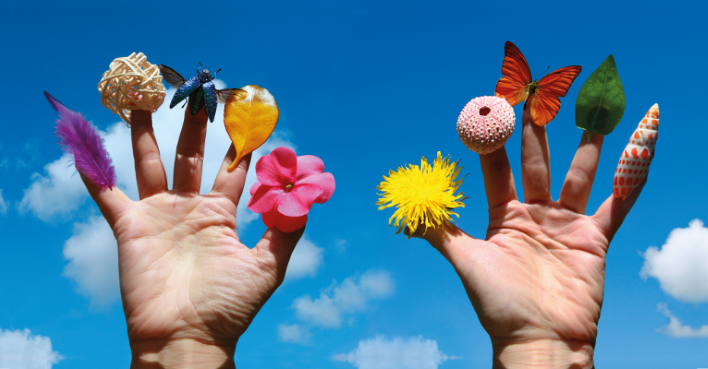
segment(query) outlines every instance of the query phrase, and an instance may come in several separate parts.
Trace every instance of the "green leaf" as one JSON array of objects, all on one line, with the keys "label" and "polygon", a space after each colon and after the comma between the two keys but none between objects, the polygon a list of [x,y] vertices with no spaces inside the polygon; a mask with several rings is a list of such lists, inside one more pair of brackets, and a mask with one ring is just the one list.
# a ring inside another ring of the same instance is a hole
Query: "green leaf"
[{"label": "green leaf", "polygon": [[590,76],[579,91],[576,102],[576,127],[588,131],[588,143],[590,139],[590,133],[595,133],[606,135],[612,132],[622,119],[626,103],[624,89],[618,73],[613,55],[609,55],[598,68]]}]

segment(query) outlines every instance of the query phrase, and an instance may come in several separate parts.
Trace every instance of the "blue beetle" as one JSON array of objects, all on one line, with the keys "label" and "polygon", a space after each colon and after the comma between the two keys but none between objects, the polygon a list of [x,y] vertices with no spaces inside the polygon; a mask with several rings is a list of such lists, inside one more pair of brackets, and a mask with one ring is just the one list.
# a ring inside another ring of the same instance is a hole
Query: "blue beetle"
[{"label": "blue beetle", "polygon": [[210,122],[213,122],[216,110],[217,102],[224,103],[229,96],[234,95],[244,97],[248,94],[245,90],[234,88],[216,90],[213,80],[220,69],[213,75],[199,63],[201,67],[197,69],[197,76],[191,78],[187,81],[178,73],[168,66],[160,64],[159,67],[165,81],[177,90],[170,104],[170,109],[186,98],[188,98],[189,109],[191,114],[195,116],[204,106]]}]

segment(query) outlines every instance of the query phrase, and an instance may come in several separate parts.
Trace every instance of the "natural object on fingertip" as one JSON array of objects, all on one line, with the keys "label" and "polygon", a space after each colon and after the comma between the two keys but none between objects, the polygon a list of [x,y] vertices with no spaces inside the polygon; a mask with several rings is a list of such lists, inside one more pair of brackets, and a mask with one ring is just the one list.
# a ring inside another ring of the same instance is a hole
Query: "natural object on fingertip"
[{"label": "natural object on fingertip", "polygon": [[587,142],[590,142],[592,133],[606,135],[612,132],[620,122],[623,116],[626,102],[624,90],[613,55],[611,53],[603,62],[588,78],[579,91],[576,101],[575,121],[577,127],[587,131]]},{"label": "natural object on fingertip", "polygon": [[628,144],[622,153],[615,174],[613,184],[613,193],[615,198],[620,198],[625,199],[629,196],[633,189],[638,186],[647,174],[655,153],[655,146],[658,138],[659,120],[659,108],[658,104],[654,104],[640,122],[637,128],[633,133]]},{"label": "natural object on fingertip", "polygon": [[426,158],[422,156],[420,165],[409,164],[403,167],[399,167],[397,171],[390,170],[388,177],[384,176],[382,181],[377,188],[381,192],[377,202],[378,210],[395,207],[395,212],[389,219],[389,226],[393,225],[398,228],[396,234],[407,228],[409,238],[421,227],[424,233],[430,228],[445,226],[452,227],[452,215],[460,217],[453,209],[465,206],[462,201],[466,199],[463,193],[457,193],[462,183],[463,178],[458,178],[461,168],[458,161],[452,162],[448,156],[444,158],[438,150],[436,159],[430,164]]},{"label": "natural object on fingertip", "polygon": [[103,144],[103,140],[94,126],[85,119],[80,113],[70,110],[45,91],[45,96],[50,104],[58,113],[59,117],[56,121],[55,135],[59,138],[59,143],[64,151],[73,156],[76,169],[101,189],[112,188],[116,182],[116,174],[110,157]]},{"label": "natural object on fingertip", "polygon": [[241,88],[248,93],[245,97],[241,95],[229,97],[225,103],[224,116],[224,122],[226,130],[234,145],[236,152],[236,157],[227,170],[232,171],[244,156],[252,152],[265,143],[275,129],[279,116],[278,106],[274,98],[267,89],[254,85],[249,85]]},{"label": "natural object on fingertip", "polygon": [[541,126],[545,125],[555,118],[561,106],[560,97],[564,97],[575,79],[582,70],[581,66],[573,65],[556,70],[544,76],[538,80],[534,80],[525,57],[512,42],[507,41],[505,45],[505,56],[503,61],[502,70],[503,77],[498,80],[495,90],[495,96],[503,97],[513,106],[525,101],[524,110],[529,108],[534,124]]},{"label": "natural object on fingertip", "polygon": [[467,148],[479,154],[485,154],[493,152],[502,147],[514,131],[515,125],[515,116],[514,109],[505,99],[493,96],[482,96],[471,100],[464,108],[458,117],[457,126],[457,131],[460,138]]},{"label": "natural object on fingertip", "polygon": [[258,180],[250,189],[251,197],[247,206],[253,212],[261,214],[262,220],[267,227],[274,227],[283,232],[292,232],[305,226],[310,210],[314,203],[326,203],[334,193],[335,187],[334,176],[328,172],[324,172],[324,163],[320,158],[310,155],[297,156],[294,151],[286,147],[278,147],[268,154],[260,158],[255,166],[256,174]]},{"label": "natural object on fingertip", "polygon": [[166,82],[171,86],[177,90],[174,95],[170,104],[170,110],[184,99],[188,99],[189,108],[191,115],[195,115],[204,107],[208,118],[212,123],[216,114],[217,103],[225,103],[228,98],[233,95],[240,96],[245,96],[246,92],[241,89],[231,88],[217,90],[213,81],[216,75],[221,69],[218,70],[213,74],[199,63],[201,67],[197,69],[197,76],[191,78],[187,80],[174,70],[166,65],[160,64],[159,68]]},{"label": "natural object on fingertip", "polygon": [[154,113],[162,104],[166,94],[158,66],[148,62],[146,56],[142,53],[133,53],[129,56],[117,58],[109,65],[109,70],[104,73],[98,85],[98,90],[101,94],[101,101],[102,105],[116,114],[127,124],[131,124],[131,110],[146,110]]}]

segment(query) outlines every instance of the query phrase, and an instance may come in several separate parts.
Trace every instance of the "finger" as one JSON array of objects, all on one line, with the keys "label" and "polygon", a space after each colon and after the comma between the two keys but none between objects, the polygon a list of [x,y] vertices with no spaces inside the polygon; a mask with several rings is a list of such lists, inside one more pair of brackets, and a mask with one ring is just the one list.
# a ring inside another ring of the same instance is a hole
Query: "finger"
[{"label": "finger", "polygon": [[114,186],[110,189],[103,189],[94,184],[93,182],[84,175],[80,173],[80,176],[86,187],[90,195],[99,208],[104,217],[112,228],[119,216],[129,208],[133,201],[128,198],[118,187]]},{"label": "finger", "polygon": [[149,111],[137,110],[131,111],[131,135],[133,151],[138,188],[140,199],[142,199],[167,190],[167,179],[154,133],[152,123],[152,115]]},{"label": "finger", "polygon": [[514,181],[505,149],[504,147],[488,154],[480,155],[480,162],[483,175],[489,208],[491,209],[517,199]]},{"label": "finger", "polygon": [[223,161],[216,178],[212,190],[214,192],[223,195],[232,201],[234,205],[238,205],[239,200],[243,191],[252,155],[251,153],[243,157],[234,170],[228,172],[228,168],[232,163],[236,156],[236,152],[233,143],[229,149]]},{"label": "finger", "polygon": [[521,152],[522,178],[524,197],[526,203],[532,203],[551,200],[550,191],[550,156],[545,126],[539,126],[533,123],[530,113],[530,109],[525,109],[522,118],[522,147]]},{"label": "finger", "polygon": [[605,136],[598,134],[592,134],[589,142],[587,142],[587,136],[588,132],[584,130],[581,141],[571,165],[562,188],[560,196],[559,203],[569,209],[577,213],[584,214],[592,188],[597,169],[604,137]]},{"label": "finger", "polygon": [[305,227],[290,233],[286,233],[279,231],[276,227],[271,227],[266,230],[263,237],[256,246],[255,249],[258,258],[262,261],[264,265],[270,265],[275,273],[278,286],[283,281],[288,263],[296,245],[304,233]]},{"label": "finger", "polygon": [[648,174],[630,194],[626,199],[618,198],[611,195],[601,206],[593,217],[596,223],[608,240],[610,242],[618,230],[640,195],[642,190],[648,179]]},{"label": "finger", "polygon": [[450,247],[451,235],[455,235],[459,233],[465,233],[454,225],[446,225],[444,224],[435,228],[426,228],[423,223],[421,226],[416,229],[415,233],[410,234],[410,230],[407,226],[404,231],[405,235],[410,237],[423,239],[444,255],[447,255]]},{"label": "finger", "polygon": [[[419,228],[411,237],[421,238],[425,240],[438,251],[458,270],[466,266],[460,265],[465,259],[462,254],[476,253],[482,241],[472,237],[460,229],[453,225],[444,225],[436,228],[430,228],[424,231]],[[468,247],[472,241],[472,247]],[[408,235],[408,230],[406,229],[406,235]]]},{"label": "finger", "polygon": [[185,117],[176,150],[174,170],[174,184],[173,189],[182,192],[186,192],[199,193],[201,181],[205,142],[207,127],[207,117],[204,109],[201,109],[197,114],[193,115],[189,112],[189,109],[185,109]]}]

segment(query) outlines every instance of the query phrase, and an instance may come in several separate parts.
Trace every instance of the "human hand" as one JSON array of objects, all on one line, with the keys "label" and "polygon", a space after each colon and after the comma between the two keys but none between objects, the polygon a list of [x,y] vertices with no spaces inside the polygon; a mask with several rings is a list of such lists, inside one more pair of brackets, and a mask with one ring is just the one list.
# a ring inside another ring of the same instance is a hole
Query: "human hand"
[{"label": "human hand", "polygon": [[647,178],[624,201],[610,196],[593,216],[586,216],[585,212],[599,160],[603,135],[593,134],[589,143],[585,132],[567,175],[558,201],[553,201],[550,194],[550,158],[545,127],[533,125],[527,109],[523,116],[522,148],[521,154],[524,203],[518,202],[512,174],[504,148],[480,157],[489,207],[489,223],[486,240],[475,239],[455,227],[420,231],[414,234],[427,240],[448,259],[459,275],[482,325],[491,337],[494,354],[494,368],[594,368],[593,355],[603,298],[605,262],[609,244],[641,192]]},{"label": "human hand", "polygon": [[131,133],[140,201],[134,202],[117,188],[102,190],[82,176],[84,183],[114,232],[118,246],[120,287],[132,356],[131,368],[235,368],[233,357],[238,339],[246,330],[260,309],[283,280],[288,262],[296,244],[304,232],[304,228],[292,233],[284,233],[270,227],[254,248],[249,248],[240,242],[236,230],[236,210],[245,182],[251,155],[246,156],[231,173],[226,170],[235,157],[234,145],[230,147],[222,164],[211,192],[205,195],[199,195],[207,120],[203,109],[193,117],[187,110],[176,151],[173,189],[168,191],[166,175],[152,127],[151,113],[135,109],[132,113]]}]

